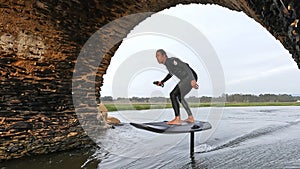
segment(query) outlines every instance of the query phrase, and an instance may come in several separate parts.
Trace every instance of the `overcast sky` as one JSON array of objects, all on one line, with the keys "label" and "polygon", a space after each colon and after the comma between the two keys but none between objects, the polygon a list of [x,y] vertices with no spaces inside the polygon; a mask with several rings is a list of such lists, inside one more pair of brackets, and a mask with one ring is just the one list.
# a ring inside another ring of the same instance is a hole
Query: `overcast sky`
[{"label": "overcast sky", "polygon": [[[237,93],[258,95],[267,93],[282,94],[300,94],[300,72],[288,51],[268,32],[260,25],[243,13],[239,12],[231,11],[225,8],[213,5],[193,5],[179,5],[170,9],[165,10],[159,13],[177,17],[184,20],[199,30],[206,38],[215,51],[221,66],[214,69],[223,70],[224,75],[225,93],[232,94]],[[195,69],[200,79],[199,80],[200,90],[194,90],[188,95],[201,96],[211,96],[214,92],[212,85],[213,79],[218,77],[213,77],[203,62],[203,55],[198,55],[191,49],[187,47],[178,41],[166,36],[160,36],[145,34],[125,39],[113,58],[104,79],[104,85],[101,92],[101,96],[126,97],[144,97],[159,96],[168,97],[170,92],[179,80],[173,77],[163,89],[153,85],[152,82],[156,80],[162,80],[167,73],[166,67],[158,64],[155,57],[155,51],[159,48],[164,48],[170,56],[175,56],[188,63]],[[143,26],[152,27],[164,26],[156,21],[160,19],[154,15],[136,27],[135,29],[143,29]],[[194,38],[194,42],[199,42],[200,49],[202,47],[201,43],[208,43],[204,40]],[[174,25],[170,24],[166,27],[171,30],[176,29],[178,25]],[[126,71],[131,68],[135,73]],[[183,32],[187,34],[190,32]]]}]

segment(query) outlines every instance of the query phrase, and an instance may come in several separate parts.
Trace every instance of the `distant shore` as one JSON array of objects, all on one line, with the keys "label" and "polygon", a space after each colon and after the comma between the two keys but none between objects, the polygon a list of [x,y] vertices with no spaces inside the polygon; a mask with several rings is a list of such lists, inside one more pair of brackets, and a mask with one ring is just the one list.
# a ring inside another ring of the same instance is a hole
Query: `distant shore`
[{"label": "distant shore", "polygon": [[[300,106],[300,102],[226,102],[224,103],[189,103],[190,107],[240,107],[259,106]],[[172,108],[172,107],[171,103],[122,103],[104,102],[105,105],[109,112],[110,111],[130,110],[140,110],[155,109],[159,109]]]}]

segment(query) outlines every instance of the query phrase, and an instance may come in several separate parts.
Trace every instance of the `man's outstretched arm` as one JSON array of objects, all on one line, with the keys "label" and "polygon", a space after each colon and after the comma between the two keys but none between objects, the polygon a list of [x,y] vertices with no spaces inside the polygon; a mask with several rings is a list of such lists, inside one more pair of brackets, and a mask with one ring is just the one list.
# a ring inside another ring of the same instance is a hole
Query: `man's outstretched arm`
[{"label": "man's outstretched arm", "polygon": [[164,83],[169,80],[172,76],[173,75],[169,73],[161,82]]}]

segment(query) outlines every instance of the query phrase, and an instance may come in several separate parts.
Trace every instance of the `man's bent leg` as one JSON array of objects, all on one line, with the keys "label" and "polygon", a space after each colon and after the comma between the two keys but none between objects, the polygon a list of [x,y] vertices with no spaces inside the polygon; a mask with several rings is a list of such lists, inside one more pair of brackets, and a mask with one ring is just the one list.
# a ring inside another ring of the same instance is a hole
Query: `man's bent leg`
[{"label": "man's bent leg", "polygon": [[176,86],[172,91],[170,94],[170,97],[173,109],[175,114],[175,118],[171,121],[167,122],[167,124],[181,124],[180,113],[180,107],[179,103],[178,98],[180,98],[180,90],[178,85],[176,85]]},{"label": "man's bent leg", "polygon": [[179,103],[178,98],[180,98],[180,92],[179,87],[177,84],[176,86],[172,91],[170,94],[170,97],[173,109],[174,109],[175,116],[179,116],[180,114],[180,107]]},{"label": "man's bent leg", "polygon": [[194,119],[191,111],[187,102],[184,97],[190,92],[192,88],[191,84],[186,82],[183,82],[179,84],[180,90],[180,101],[186,111],[188,115],[188,118],[185,120],[184,121],[193,123],[194,121]]},{"label": "man's bent leg", "polygon": [[190,123],[194,123],[194,118],[187,102],[184,98],[181,98],[181,102],[188,115],[188,118],[183,121],[185,121]]}]

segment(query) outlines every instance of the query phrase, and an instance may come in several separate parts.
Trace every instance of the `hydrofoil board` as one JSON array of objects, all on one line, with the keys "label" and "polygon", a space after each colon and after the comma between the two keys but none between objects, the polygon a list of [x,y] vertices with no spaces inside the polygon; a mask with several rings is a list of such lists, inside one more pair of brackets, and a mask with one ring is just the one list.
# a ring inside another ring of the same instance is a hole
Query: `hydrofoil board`
[{"label": "hydrofoil board", "polygon": [[182,124],[180,125],[170,125],[165,122],[167,121],[162,121],[164,122],[157,122],[139,123],[129,123],[133,126],[137,128],[153,132],[160,133],[170,134],[173,133],[183,133],[196,132],[211,129],[212,127],[210,123],[202,121],[195,121],[194,123],[190,123],[182,121]]}]

